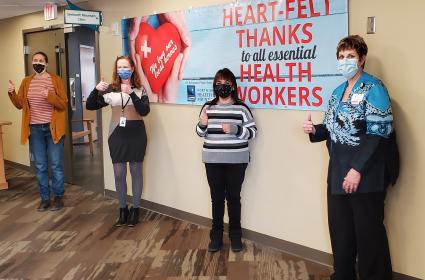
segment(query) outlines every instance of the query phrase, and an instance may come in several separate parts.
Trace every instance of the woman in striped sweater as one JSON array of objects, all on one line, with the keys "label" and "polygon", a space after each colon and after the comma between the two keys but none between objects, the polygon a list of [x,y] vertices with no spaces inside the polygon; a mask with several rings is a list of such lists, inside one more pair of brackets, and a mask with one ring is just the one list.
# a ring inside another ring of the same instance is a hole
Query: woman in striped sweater
[{"label": "woman in striped sweater", "polygon": [[252,114],[248,106],[239,99],[237,92],[237,85],[235,76],[229,69],[223,68],[216,73],[213,83],[215,98],[204,105],[201,110],[199,121],[196,128],[197,134],[205,139],[203,147],[203,160],[205,164],[207,177],[210,188],[212,203],[212,214],[213,218],[208,251],[213,252],[218,251],[222,245],[224,206],[225,198],[227,202],[229,220],[229,236],[232,250],[237,252],[242,250],[241,233],[241,211],[240,194],[245,175],[245,171],[250,160],[248,141],[256,137],[257,129]]}]

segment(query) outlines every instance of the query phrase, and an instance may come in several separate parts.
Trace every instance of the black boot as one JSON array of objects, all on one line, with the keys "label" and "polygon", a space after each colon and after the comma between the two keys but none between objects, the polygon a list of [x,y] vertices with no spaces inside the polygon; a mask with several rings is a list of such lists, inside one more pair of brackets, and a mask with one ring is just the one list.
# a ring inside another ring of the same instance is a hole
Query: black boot
[{"label": "black boot", "polygon": [[126,224],[130,227],[131,227],[135,226],[138,222],[139,224],[139,209],[141,208],[135,208],[131,207],[128,219],[128,223]]},{"label": "black boot", "polygon": [[37,209],[37,211],[42,212],[46,211],[50,206],[50,200],[41,200],[41,201]]},{"label": "black boot", "polygon": [[222,238],[223,240],[223,230],[217,229],[211,229],[210,234],[210,241],[208,247],[208,251],[211,252],[218,252],[223,244]]},{"label": "black boot", "polygon": [[64,205],[63,201],[63,197],[56,196],[54,199],[52,208],[49,209],[52,211],[57,211],[63,209]]},{"label": "black boot", "polygon": [[115,224],[116,227],[119,227],[127,224],[128,217],[129,215],[129,211],[127,207],[127,206],[124,208],[119,208],[119,216]]},{"label": "black boot", "polygon": [[242,234],[241,229],[230,229],[229,232],[229,237],[231,245],[231,250],[234,252],[238,252],[242,251],[243,247],[241,238],[242,236]]}]

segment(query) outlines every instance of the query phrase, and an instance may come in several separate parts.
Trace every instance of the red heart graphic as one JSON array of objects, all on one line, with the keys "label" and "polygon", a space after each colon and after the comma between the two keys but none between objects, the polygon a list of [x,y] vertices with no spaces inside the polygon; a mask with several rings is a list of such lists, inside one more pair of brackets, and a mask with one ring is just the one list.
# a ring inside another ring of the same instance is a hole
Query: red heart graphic
[{"label": "red heart graphic", "polygon": [[175,26],[170,23],[164,23],[157,29],[155,29],[145,22],[140,23],[139,32],[135,42],[136,46],[136,51],[140,57],[143,70],[148,80],[153,92],[158,93],[162,88],[169,76],[175,60],[181,51],[181,41],[179,33]]}]

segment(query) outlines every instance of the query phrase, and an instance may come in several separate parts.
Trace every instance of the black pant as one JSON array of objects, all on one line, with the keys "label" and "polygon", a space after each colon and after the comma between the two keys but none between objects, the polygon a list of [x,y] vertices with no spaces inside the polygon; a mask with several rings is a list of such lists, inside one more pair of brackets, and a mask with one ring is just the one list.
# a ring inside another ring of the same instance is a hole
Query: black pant
[{"label": "black pant", "polygon": [[358,193],[351,195],[331,195],[328,189],[328,219],[331,242],[334,260],[334,273],[331,278],[333,280],[356,280],[356,274],[355,266],[357,256],[359,276],[361,280],[392,280],[392,269],[388,243],[385,227],[383,223],[384,217],[384,207],[385,193]]},{"label": "black pant", "polygon": [[212,217],[213,215],[212,229],[223,230],[224,202],[226,197],[229,219],[229,231],[241,230],[241,210],[240,195],[242,184],[244,180],[247,163],[235,164],[205,163],[207,177],[210,189],[212,204]]}]

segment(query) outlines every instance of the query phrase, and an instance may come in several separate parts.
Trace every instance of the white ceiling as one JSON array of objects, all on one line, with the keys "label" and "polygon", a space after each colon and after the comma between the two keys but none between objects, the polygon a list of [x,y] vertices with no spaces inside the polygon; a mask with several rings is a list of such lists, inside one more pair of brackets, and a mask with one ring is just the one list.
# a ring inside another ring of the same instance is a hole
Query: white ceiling
[{"label": "white ceiling", "polygon": [[[65,0],[6,0],[0,0],[0,20],[3,19],[39,11],[42,11],[45,3],[49,2],[51,3],[55,3],[59,6],[63,6],[67,4]],[[73,0],[70,2],[74,3],[83,2],[87,2],[87,0]]]}]

